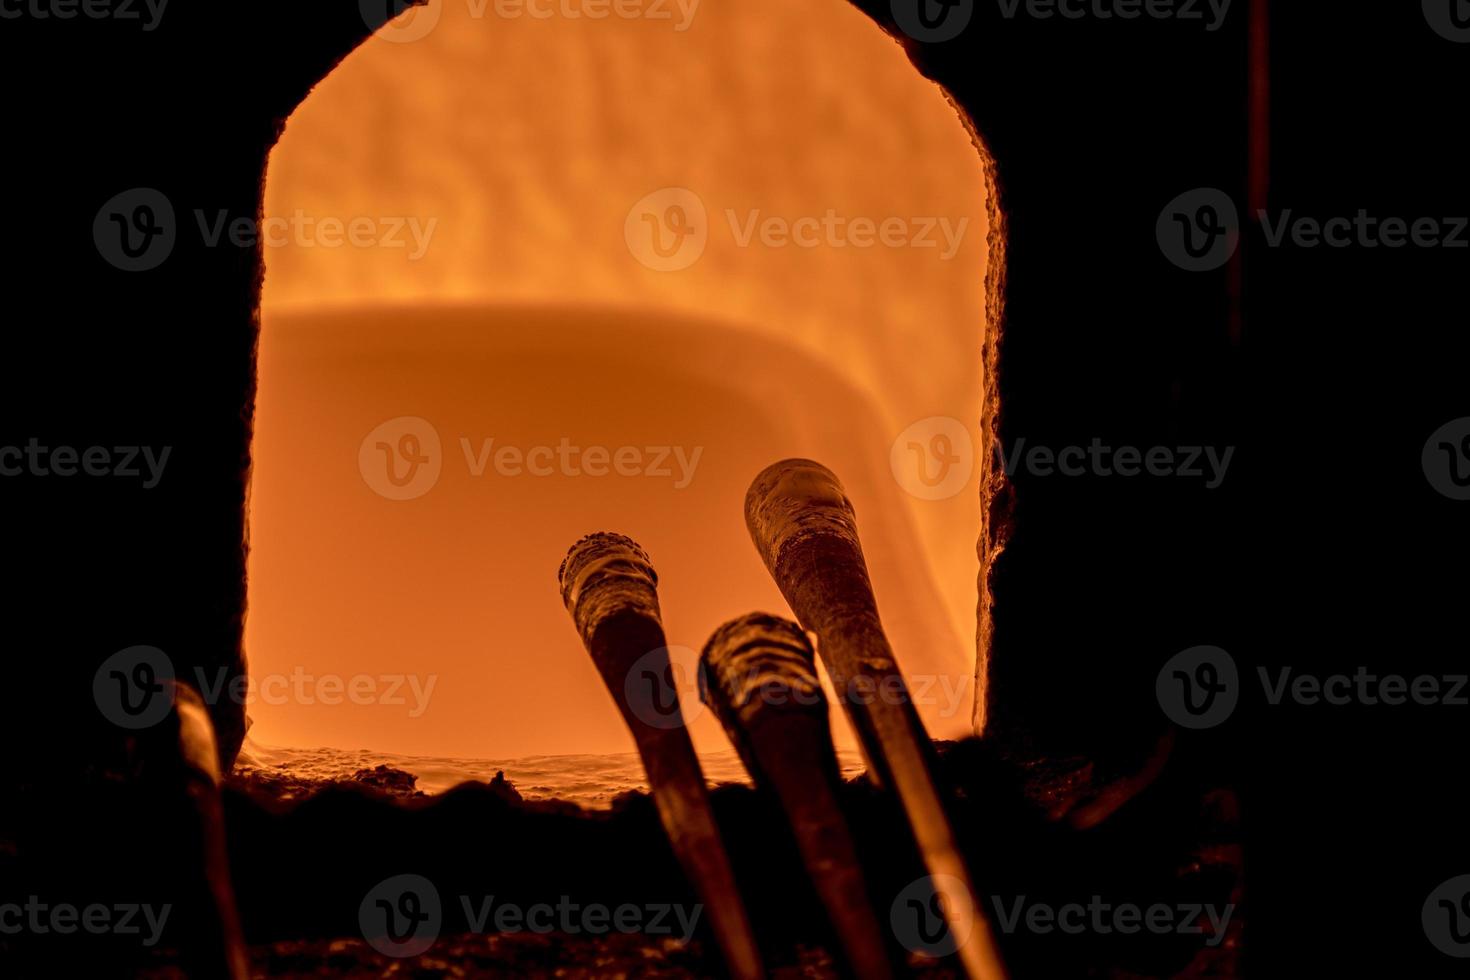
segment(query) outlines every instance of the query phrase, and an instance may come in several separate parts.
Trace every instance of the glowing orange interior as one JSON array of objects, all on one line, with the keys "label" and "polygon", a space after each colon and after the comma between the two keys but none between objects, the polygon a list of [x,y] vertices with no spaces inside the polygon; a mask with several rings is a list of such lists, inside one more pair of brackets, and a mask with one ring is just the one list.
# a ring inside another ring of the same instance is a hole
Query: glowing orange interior
[{"label": "glowing orange interior", "polygon": [[[247,647],[256,694],[249,708],[258,742],[478,757],[631,750],[631,743],[560,602],[554,573],[568,545],[591,529],[621,530],[643,543],[658,567],[669,644],[696,652],[719,622],[755,608],[788,613],[747,538],[740,504],[749,481],[763,465],[790,454],[816,457],[841,475],[855,503],[885,622],[932,734],[949,738],[973,730],[982,333],[987,230],[980,160],[952,105],[875,26],[841,0],[705,0],[701,3],[512,5],[445,0],[401,19],[345,60],[292,117],[268,167],[266,268],[254,474]],[[701,749],[725,747],[707,712],[691,725]]]}]

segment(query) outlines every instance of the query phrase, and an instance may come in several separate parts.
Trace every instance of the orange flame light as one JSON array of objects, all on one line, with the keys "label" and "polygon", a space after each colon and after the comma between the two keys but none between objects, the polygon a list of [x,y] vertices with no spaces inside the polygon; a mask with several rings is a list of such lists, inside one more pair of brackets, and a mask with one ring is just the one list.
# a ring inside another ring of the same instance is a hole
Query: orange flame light
[{"label": "orange flame light", "polygon": [[[629,751],[632,745],[562,608],[554,573],[569,543],[590,530],[621,530],[645,545],[658,568],[667,634],[684,666],[719,623],[754,609],[787,612],[745,533],[741,501],[751,477],[778,457],[812,456],[839,472],[855,503],[884,620],[932,735],[950,737],[971,732],[977,600],[982,340],[988,229],[980,158],[952,105],[874,25],[841,0],[719,0],[625,3],[444,0],[398,20],[334,70],[290,120],[267,172],[266,274],[251,519],[249,650],[257,741],[477,757]],[[718,726],[686,691],[697,746],[724,747]]]}]

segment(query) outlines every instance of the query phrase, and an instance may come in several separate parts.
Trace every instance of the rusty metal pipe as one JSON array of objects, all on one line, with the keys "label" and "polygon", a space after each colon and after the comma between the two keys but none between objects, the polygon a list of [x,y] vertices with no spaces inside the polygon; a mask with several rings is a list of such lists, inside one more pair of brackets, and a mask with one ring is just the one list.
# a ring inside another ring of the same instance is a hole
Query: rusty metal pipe
[{"label": "rusty metal pipe", "polygon": [[823,465],[807,459],[787,459],[768,466],[754,480],[744,501],[747,525],[760,556],[803,627],[817,635],[817,649],[880,782],[897,794],[937,892],[951,934],[960,943],[957,955],[973,980],[1001,980],[1007,975],[990,926],[984,916],[931,774],[932,745],[910,698],[897,661],[883,629],[856,526],[855,511],[838,478]]},{"label": "rusty metal pipe", "polygon": [[667,683],[652,691],[636,674],[668,679],[669,663],[656,590],[657,577],[647,554],[631,538],[601,531],[580,539],[569,551],[558,572],[563,601],[636,742],[659,814],[676,856],[709,912],[709,921],[732,976],[744,980],[766,976],[755,938],[715,821],[703,773],[686,729],[682,725],[676,690]]},{"label": "rusty metal pipe", "polygon": [[726,623],[716,630],[701,653],[701,696],[721,722],[759,789],[775,797],[786,815],[809,876],[825,908],[850,973],[860,980],[888,980],[895,975],[883,929],[874,911],[855,845],[839,803],[840,772],[831,739],[828,705],[816,673],[813,650],[806,635],[795,622],[756,612]]}]

